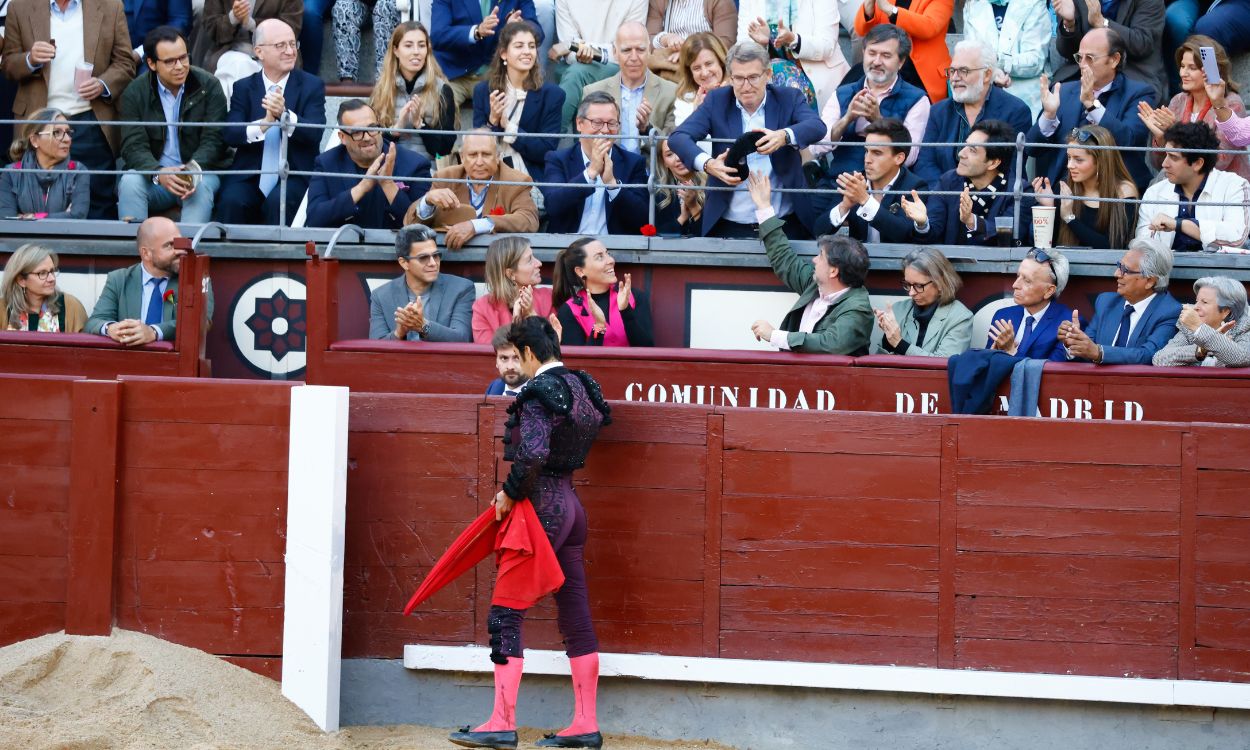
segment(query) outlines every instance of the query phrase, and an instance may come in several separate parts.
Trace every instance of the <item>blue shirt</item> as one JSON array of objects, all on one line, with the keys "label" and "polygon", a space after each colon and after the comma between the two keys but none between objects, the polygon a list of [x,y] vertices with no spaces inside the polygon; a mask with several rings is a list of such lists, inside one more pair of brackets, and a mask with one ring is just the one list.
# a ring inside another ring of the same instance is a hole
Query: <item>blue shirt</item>
[{"label": "blue shirt", "polygon": [[1181,185],[1174,185],[1178,201],[1176,224],[1172,249],[1177,252],[1199,252],[1204,249],[1201,240],[1193,238],[1181,231],[1180,223],[1186,220],[1199,224],[1196,215],[1196,204],[1204,189],[1207,180],[1206,176],[1195,191],[1192,200],[1186,196]]},{"label": "blue shirt", "polygon": [[618,145],[623,149],[636,153],[640,152],[639,132],[636,119],[637,112],[642,103],[646,81],[645,76],[643,83],[636,88],[630,89],[622,82],[619,95],[621,127],[619,132],[623,136],[630,136],[619,141]]},{"label": "blue shirt", "polygon": [[158,78],[158,93],[167,124],[167,133],[164,148],[159,160],[159,164],[164,167],[181,166],[183,162],[181,157],[177,126],[181,105],[185,90],[185,85],[180,88],[176,95],[169,91]]},{"label": "blue shirt", "polygon": [[[593,193],[585,199],[583,212],[578,230],[578,234],[593,235],[604,235],[608,234],[606,210],[606,200],[614,200],[621,191],[619,184],[613,188],[607,188],[601,176],[597,176],[592,183],[594,189]],[[583,160],[584,167],[588,167],[590,163],[589,158],[579,144],[579,152]]]}]

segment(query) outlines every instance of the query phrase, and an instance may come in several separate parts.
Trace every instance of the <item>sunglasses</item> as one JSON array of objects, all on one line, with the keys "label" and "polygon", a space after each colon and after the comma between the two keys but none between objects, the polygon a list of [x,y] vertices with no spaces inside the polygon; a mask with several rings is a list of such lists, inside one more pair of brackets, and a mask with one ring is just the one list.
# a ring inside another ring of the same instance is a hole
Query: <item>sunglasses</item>
[{"label": "sunglasses", "polygon": [[1057,275],[1052,262],[1052,256],[1047,253],[1044,249],[1036,248],[1029,252],[1027,256],[1040,264],[1047,264],[1049,268],[1054,283],[1057,284]]},{"label": "sunglasses", "polygon": [[1068,140],[1071,141],[1075,140],[1077,142],[1081,144],[1086,144],[1094,140],[1094,134],[1085,128],[1075,128],[1070,132]]}]

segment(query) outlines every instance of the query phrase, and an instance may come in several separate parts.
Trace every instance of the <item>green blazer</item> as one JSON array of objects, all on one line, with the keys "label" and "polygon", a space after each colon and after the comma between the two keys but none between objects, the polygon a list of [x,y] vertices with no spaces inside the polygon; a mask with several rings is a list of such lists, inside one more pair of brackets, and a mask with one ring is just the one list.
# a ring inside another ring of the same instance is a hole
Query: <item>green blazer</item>
[{"label": "green blazer", "polygon": [[[926,330],[923,346],[918,345],[917,339],[919,328],[914,312],[915,306],[910,298],[893,303],[892,311],[901,328],[902,339],[910,344],[906,354],[910,356],[929,356],[946,358],[967,351],[970,347],[974,315],[958,300],[939,306],[933,315]],[[891,354],[882,347],[880,337],[875,337],[872,354]]]},{"label": "green blazer", "polygon": [[[105,285],[84,330],[89,333],[99,334],[103,325],[124,320],[143,320],[145,312],[141,309],[143,293],[142,264],[136,264],[129,267],[112,271],[107,276]],[[175,338],[176,326],[176,300],[166,300],[163,305],[162,321],[159,325],[163,340],[172,342]],[[211,321],[214,305],[211,283],[208,283],[206,297],[207,317]],[[175,299],[178,286],[178,279],[175,275],[167,285],[166,290],[175,290]]]},{"label": "green blazer", "polygon": [[810,334],[797,331],[804,310],[818,295],[812,263],[795,255],[783,230],[783,222],[774,216],[761,223],[759,231],[772,268],[778,277],[786,286],[799,295],[799,299],[784,319],[780,327],[788,332],[787,340],[791,350],[798,352],[836,354],[859,356],[867,353],[875,318],[867,290],[862,287],[852,288],[839,298],[816,324]]}]

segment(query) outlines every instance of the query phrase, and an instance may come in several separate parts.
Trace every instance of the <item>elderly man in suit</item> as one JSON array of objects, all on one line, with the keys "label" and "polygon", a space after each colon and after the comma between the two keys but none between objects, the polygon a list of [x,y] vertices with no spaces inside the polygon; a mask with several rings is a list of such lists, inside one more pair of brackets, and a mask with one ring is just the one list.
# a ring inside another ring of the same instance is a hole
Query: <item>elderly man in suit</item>
[{"label": "elderly man in suit", "polygon": [[[74,129],[70,158],[91,169],[112,170],[120,144],[117,129],[96,124],[115,120],[117,107],[126,87],[134,77],[135,65],[123,6],[119,0],[13,0],[8,9],[2,53],[4,75],[18,85],[13,106],[15,119],[22,119],[47,106],[64,112]],[[92,176],[90,219],[116,217],[116,178],[111,175]],[[87,61],[93,66],[89,74],[77,69]]]},{"label": "elderly man in suit", "polygon": [[593,91],[603,91],[616,99],[620,108],[621,134],[627,137],[620,141],[621,148],[636,153],[643,153],[649,150],[647,136],[654,132],[671,130],[675,124],[676,84],[648,71],[648,57],[650,45],[646,27],[636,22],[628,22],[618,30],[613,47],[620,70],[617,74],[583,88],[583,96]]},{"label": "elderly man in suit", "polygon": [[[673,132],[668,145],[689,168],[708,173],[708,187],[736,187],[734,191],[710,191],[702,215],[702,231],[704,236],[754,238],[759,230],[752,201],[739,170],[725,162],[730,143],[713,143],[714,156],[707,155],[697,143],[706,138],[735,140],[749,130],[763,133],[754,151],[745,158],[750,172],[768,176],[780,187],[793,189],[806,187],[799,151],[824,138],[825,125],[796,89],[770,85],[768,53],[758,44],[748,40],[735,45],[727,56],[728,79],[733,86],[717,88],[707,94],[703,103]],[[812,222],[808,194],[772,193],[775,215],[785,224],[786,235],[793,239],[810,239]]]},{"label": "elderly man in suit", "polygon": [[1057,299],[1066,286],[1069,276],[1069,263],[1065,256],[1054,250],[1032,249],[1021,262],[1012,288],[1015,304],[998,310],[992,318],[986,348],[999,350],[1011,355],[1033,359],[1065,360],[1065,352],[1056,337],[1061,323],[1071,318],[1073,311]]},{"label": "elderly man in suit", "polygon": [[316,157],[314,170],[319,173],[358,174],[359,179],[318,174],[312,177],[308,193],[307,225],[314,227],[336,227],[351,223],[367,228],[398,229],[414,201],[427,192],[430,183],[412,178],[430,178],[430,161],[420,154],[385,142],[382,131],[370,129],[380,127],[373,109],[361,99],[348,99],[340,105],[337,119],[340,126],[338,133],[340,144]]},{"label": "elderly man in suit", "polygon": [[539,218],[529,185],[499,185],[495,181],[530,183],[530,177],[501,163],[497,149],[497,137],[491,131],[483,129],[464,136],[460,153],[461,164],[439,170],[434,179],[469,181],[465,182],[434,182],[429,192],[410,208],[404,220],[406,224],[420,222],[446,231],[445,245],[451,250],[459,249],[470,239],[480,234],[536,232],[539,226]]},{"label": "elderly man in suit", "polygon": [[475,298],[475,287],[468,279],[440,273],[442,253],[437,247],[435,232],[429,227],[417,224],[405,227],[398,232],[395,245],[397,261],[404,272],[401,276],[375,289],[371,295],[370,314],[370,339],[394,339],[404,341],[471,342],[472,305]]},{"label": "elderly man in suit", "polygon": [[1124,61],[1123,70],[1129,78],[1144,83],[1153,89],[1156,101],[1167,101],[1167,75],[1163,60],[1173,55],[1173,49],[1161,49],[1166,17],[1165,0],[1120,0],[1114,4],[1114,18],[1108,18],[1103,15],[1104,3],[1084,0],[1053,0],[1053,10],[1058,22],[1054,45],[1062,64],[1055,73],[1054,80],[1077,82],[1082,75],[1081,66],[1073,57],[1081,51],[1080,46],[1090,31],[1102,28],[1111,29],[1124,39]]},{"label": "elderly man in suit", "polygon": [[865,242],[912,243],[919,241],[917,225],[902,212],[901,197],[927,189],[927,183],[903,166],[909,152],[908,146],[886,145],[910,143],[910,135],[903,121],[895,118],[884,118],[871,123],[864,131],[864,172],[844,172],[837,179],[842,201],[826,213],[816,217],[816,235],[831,233],[844,225],[848,225],[852,237]]},{"label": "elderly man in suit", "polygon": [[1173,255],[1170,250],[1151,240],[1134,239],[1118,264],[1115,273],[1116,291],[1100,294],[1095,301],[1095,316],[1084,331],[1076,314],[1059,324],[1057,338],[1062,342],[1067,359],[1092,362],[1096,364],[1151,364],[1155,352],[1167,345],[1175,333],[1182,306],[1167,290]]},{"label": "elderly man in suit", "polygon": [[[224,178],[218,202],[220,219],[228,224],[280,223],[280,190],[276,170],[280,167],[281,129],[287,130],[287,161],[293,171],[312,172],[323,132],[317,128],[295,128],[298,123],[322,125],[325,121],[325,87],[320,79],[296,68],[297,44],[293,29],[281,20],[269,19],[257,25],[254,50],[262,65],[262,70],[238,82],[233,91],[227,125],[222,132],[226,144],[236,148],[232,170],[262,170],[264,175],[229,175]],[[292,176],[287,179],[286,214],[287,221],[295,215],[308,186],[308,177]],[[285,114],[289,124],[280,124]]]},{"label": "elderly man in suit", "polygon": [[[139,346],[159,340],[174,341],[176,329],[176,295],[181,259],[187,252],[174,247],[174,239],[182,237],[176,224],[165,217],[151,217],[141,224],[135,236],[141,263],[108,273],[105,285],[84,330],[106,336],[126,346]],[[214,303],[210,284],[207,288],[206,301],[207,318],[211,321]]]},{"label": "elderly man in suit", "polygon": [[529,22],[535,30],[536,44],[541,45],[544,38],[542,27],[538,20],[533,0],[491,0],[488,13],[480,0],[433,0],[430,10],[430,39],[433,53],[452,89],[457,110],[472,97],[474,88],[483,78],[481,71],[490,64],[490,60],[497,47],[496,32],[510,22],[524,20]]}]

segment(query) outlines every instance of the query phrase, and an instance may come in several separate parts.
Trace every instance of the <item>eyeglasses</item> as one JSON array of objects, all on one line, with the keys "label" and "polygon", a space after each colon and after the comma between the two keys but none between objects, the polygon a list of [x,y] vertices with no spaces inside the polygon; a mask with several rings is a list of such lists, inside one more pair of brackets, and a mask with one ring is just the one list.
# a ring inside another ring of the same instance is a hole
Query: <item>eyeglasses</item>
[{"label": "eyeglasses", "polygon": [[905,292],[920,294],[930,285],[935,282],[931,280],[923,283],[915,283],[903,282],[902,287]]},{"label": "eyeglasses", "polygon": [[[360,142],[366,138],[379,135],[379,131],[371,130],[356,129],[342,129],[339,131],[343,133],[354,142]],[[371,128],[381,128],[380,123],[373,122],[364,127]]]},{"label": "eyeglasses", "polygon": [[288,41],[277,43],[254,45],[258,47],[271,47],[280,52],[295,51],[299,49],[300,45],[298,41]]},{"label": "eyeglasses", "polygon": [[1068,138],[1069,142],[1074,140],[1081,144],[1086,144],[1093,140],[1094,140],[1094,134],[1090,131],[1084,128],[1074,128],[1070,133]]},{"label": "eyeglasses", "polygon": [[402,259],[422,265],[428,265],[432,262],[436,264],[440,263],[443,255],[442,251],[437,251],[430,253],[425,253],[415,256],[404,256]]},{"label": "eyeglasses", "polygon": [[185,54],[176,57],[164,59],[157,59],[156,62],[160,64],[168,65],[170,67],[183,67],[189,65],[189,55]]},{"label": "eyeglasses", "polygon": [[1127,268],[1122,262],[1117,262],[1116,266],[1121,275],[1127,276],[1132,275],[1142,275],[1144,271]]},{"label": "eyeglasses", "polygon": [[35,134],[41,136],[49,136],[59,143],[67,139],[72,139],[74,136],[74,131],[70,128],[61,128],[48,131],[43,131]]},{"label": "eyeglasses", "polygon": [[58,274],[58,269],[53,269],[51,270],[35,271],[24,274],[27,277],[33,276],[42,281],[46,281],[50,277],[55,278]]},{"label": "eyeglasses", "polygon": [[764,77],[762,73],[749,76],[731,76],[730,79],[734,86],[750,85],[752,87],[758,86]]},{"label": "eyeglasses", "polygon": [[974,68],[962,67],[957,68],[949,67],[941,71],[947,79],[961,78],[960,79],[966,78],[972,73],[982,71],[988,69],[985,67],[978,67]]},{"label": "eyeglasses", "polygon": [[584,118],[580,118],[584,122],[588,124],[594,131],[599,131],[607,129],[612,131],[620,126],[620,120],[604,120]]},{"label": "eyeglasses", "polygon": [[1072,58],[1078,65],[1084,63],[1092,64],[1095,60],[1111,56],[1108,54],[1075,53]]}]

